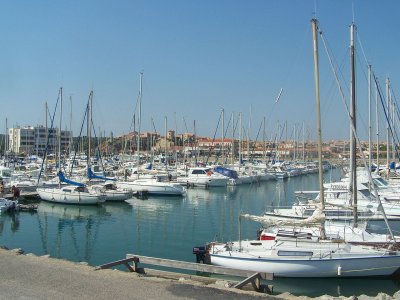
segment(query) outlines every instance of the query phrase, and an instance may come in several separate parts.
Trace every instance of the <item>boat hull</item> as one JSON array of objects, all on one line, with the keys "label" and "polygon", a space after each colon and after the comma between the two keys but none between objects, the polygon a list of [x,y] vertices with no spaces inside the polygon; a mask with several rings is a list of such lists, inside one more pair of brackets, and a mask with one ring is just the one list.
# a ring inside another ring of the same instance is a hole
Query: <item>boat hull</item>
[{"label": "boat hull", "polygon": [[291,240],[283,239],[261,241],[257,240],[234,242],[224,244],[214,243],[209,244],[207,248],[211,264],[230,268],[260,272],[273,273],[275,277],[302,277],[306,278],[327,277],[358,277],[391,276],[400,270],[400,252],[389,251],[366,246],[351,245],[347,243],[328,241],[316,241],[304,239]]},{"label": "boat hull", "polygon": [[238,269],[249,270],[257,272],[262,272],[273,273],[275,277],[307,277],[311,278],[318,277],[354,277],[377,276],[392,276],[399,268],[400,256],[396,255],[392,256],[376,257],[344,258],[308,259],[292,259],[288,260],[282,259],[252,258],[238,255],[238,252],[231,256],[225,255],[210,254],[211,262],[214,265]]},{"label": "boat hull", "polygon": [[64,189],[52,188],[37,188],[37,191],[41,199],[45,201],[57,203],[70,204],[93,205],[106,201],[104,195],[100,195],[83,192],[69,192]]},{"label": "boat hull", "polygon": [[134,181],[135,182],[119,182],[117,185],[119,188],[130,191],[135,193],[140,191],[140,193],[145,192],[150,195],[160,195],[181,196],[185,194],[185,189],[181,185],[177,184],[171,184],[162,182],[154,183],[150,183]]}]

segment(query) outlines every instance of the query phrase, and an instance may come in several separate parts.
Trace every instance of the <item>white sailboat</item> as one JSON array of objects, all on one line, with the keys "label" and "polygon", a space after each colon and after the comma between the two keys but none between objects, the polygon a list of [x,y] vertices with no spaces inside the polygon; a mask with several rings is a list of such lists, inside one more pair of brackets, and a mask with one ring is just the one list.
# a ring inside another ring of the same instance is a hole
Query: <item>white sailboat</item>
[{"label": "white sailboat", "polygon": [[[65,178],[61,171],[58,173],[60,180],[60,186],[53,188],[37,188],[37,191],[41,199],[49,202],[69,204],[73,204],[88,205],[101,203],[106,200],[105,195],[99,191],[93,190],[89,190],[84,184],[71,181]],[[65,182],[69,185],[61,185],[61,182]]]},{"label": "white sailboat", "polygon": [[[37,191],[41,199],[47,201],[56,203],[73,204],[88,205],[97,204],[105,201],[105,196],[98,191],[90,190],[82,183],[75,182],[66,178],[60,169],[58,173],[59,181],[59,186],[54,188],[40,187],[37,188]],[[60,141],[61,137],[59,137],[58,151],[59,155],[59,160],[58,164],[61,168],[61,143]],[[61,131],[62,107],[62,88],[60,88],[61,109],[60,116],[60,129]],[[62,183],[66,183],[68,185],[62,185]]]},{"label": "white sailboat", "polygon": [[[351,244],[341,240],[327,239],[323,220],[319,236],[315,239],[300,235],[292,239],[281,235],[269,240],[252,240],[231,242],[225,243],[211,243],[207,245],[207,254],[211,264],[232,268],[272,273],[277,277],[354,277],[377,276],[392,276],[400,269],[400,253],[386,249]],[[312,19],[313,35],[315,79],[317,108],[318,155],[319,159],[320,207],[321,212],[325,210],[324,190],[322,172],[322,147],[320,111],[317,39],[317,21]],[[297,221],[301,224],[310,223],[314,225],[324,219],[322,215],[315,214],[306,220]],[[354,55],[353,42],[354,24],[351,28],[352,54]]]},{"label": "white sailboat", "polygon": [[156,176],[150,175],[144,175],[147,177],[142,177],[139,175],[140,163],[140,137],[141,115],[142,86],[143,74],[141,71],[140,76],[140,83],[138,101],[139,120],[138,120],[137,147],[136,171],[135,178],[130,179],[132,180],[119,181],[118,180],[116,184],[118,188],[129,191],[135,193],[145,193],[151,195],[181,196],[185,194],[186,189],[179,184],[172,182],[164,182],[159,180]]}]

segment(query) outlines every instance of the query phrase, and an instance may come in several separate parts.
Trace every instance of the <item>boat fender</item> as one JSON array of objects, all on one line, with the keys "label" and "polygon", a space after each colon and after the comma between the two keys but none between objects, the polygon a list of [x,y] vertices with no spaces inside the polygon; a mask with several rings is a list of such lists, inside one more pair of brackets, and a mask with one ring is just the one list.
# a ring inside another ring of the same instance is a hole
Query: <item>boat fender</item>
[{"label": "boat fender", "polygon": [[341,266],[339,266],[337,270],[337,275],[340,276],[341,276]]}]

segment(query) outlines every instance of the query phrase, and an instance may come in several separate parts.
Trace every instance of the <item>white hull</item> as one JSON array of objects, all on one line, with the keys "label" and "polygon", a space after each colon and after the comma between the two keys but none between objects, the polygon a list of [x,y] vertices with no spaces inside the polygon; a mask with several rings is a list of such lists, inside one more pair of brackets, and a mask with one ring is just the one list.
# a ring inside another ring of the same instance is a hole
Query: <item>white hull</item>
[{"label": "white hull", "polygon": [[177,182],[183,185],[189,185],[207,187],[223,187],[227,185],[228,181],[228,179],[220,179],[200,178],[199,178],[177,177]]},{"label": "white hull", "polygon": [[123,201],[132,198],[133,194],[132,192],[128,191],[115,191],[109,190],[111,191],[106,191],[104,192],[105,196],[105,201]]},{"label": "white hull", "polygon": [[73,204],[88,205],[101,203],[105,201],[105,196],[97,193],[91,193],[86,190],[82,192],[76,190],[77,187],[71,186],[68,186],[60,188],[37,188],[37,191],[41,199],[47,201],[56,203]]},{"label": "white hull", "polygon": [[102,193],[105,197],[105,201],[110,201],[108,202],[117,201],[123,201],[132,198],[133,194],[132,191],[127,190],[119,189],[112,183],[106,184],[108,183],[103,183],[105,184],[101,184],[91,185],[89,188],[94,191],[98,193]]},{"label": "white hull", "polygon": [[210,252],[211,263],[220,266],[257,272],[262,272],[273,273],[275,277],[359,277],[382,276],[392,276],[400,267],[400,256],[397,252],[392,255],[386,254],[385,252],[359,246],[351,246],[347,243],[343,248],[341,245],[333,243],[312,243],[311,241],[307,247],[296,247],[297,243],[289,243],[289,247],[283,246],[278,246],[279,242],[271,241],[242,241],[243,249],[239,251],[238,241],[232,246],[231,251],[226,250],[223,245],[216,245]]},{"label": "white hull", "polygon": [[[264,215],[266,217],[277,220],[304,220],[311,216],[311,214],[296,213],[293,208],[291,209],[284,209],[280,208],[273,212],[265,212]],[[345,214],[343,210],[337,209],[339,210],[332,210],[325,214],[325,219],[335,221],[351,221],[355,219],[352,213]],[[365,212],[367,213],[358,215],[358,220],[362,220],[367,221],[371,220],[380,221],[384,220],[384,216],[381,212],[369,213]],[[400,220],[400,216],[387,215],[388,220]]]},{"label": "white hull", "polygon": [[196,168],[192,168],[187,171],[187,176],[177,176],[176,182],[182,185],[206,187],[223,187],[228,185],[229,177],[213,172],[211,168],[203,167],[198,167]]},{"label": "white hull", "polygon": [[151,179],[138,179],[131,182],[130,181],[124,182],[118,182],[117,185],[119,188],[133,192],[145,192],[151,195],[172,195],[181,196],[185,194],[186,190],[179,184],[175,183],[163,182],[159,182],[155,180]]}]

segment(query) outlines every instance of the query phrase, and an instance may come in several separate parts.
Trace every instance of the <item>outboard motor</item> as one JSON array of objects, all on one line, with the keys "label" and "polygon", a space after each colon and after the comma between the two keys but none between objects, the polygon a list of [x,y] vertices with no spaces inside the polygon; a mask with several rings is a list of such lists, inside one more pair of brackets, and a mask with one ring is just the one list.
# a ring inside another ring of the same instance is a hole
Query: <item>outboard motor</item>
[{"label": "outboard motor", "polygon": [[193,254],[197,255],[196,256],[196,262],[199,263],[209,263],[208,252],[207,247],[203,246],[199,246],[197,247],[193,247]]}]

